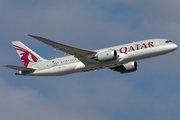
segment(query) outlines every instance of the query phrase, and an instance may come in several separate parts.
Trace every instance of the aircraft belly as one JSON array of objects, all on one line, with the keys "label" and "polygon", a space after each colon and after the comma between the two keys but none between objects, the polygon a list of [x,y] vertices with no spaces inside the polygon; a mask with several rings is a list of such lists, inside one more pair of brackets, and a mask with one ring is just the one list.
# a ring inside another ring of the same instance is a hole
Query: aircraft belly
[{"label": "aircraft belly", "polygon": [[75,68],[77,65],[77,63],[71,63],[73,64],[68,64],[64,65],[56,66],[49,69],[40,70],[38,71],[34,71],[34,73],[30,75],[37,76],[59,76],[73,73],[77,72],[79,72],[75,70]]},{"label": "aircraft belly", "polygon": [[109,62],[102,62],[98,64],[90,64],[85,66],[81,64],[81,63],[76,66],[77,71],[81,72],[94,71],[99,70],[104,68],[108,68],[115,67],[122,64],[121,62],[116,61],[113,61]]}]

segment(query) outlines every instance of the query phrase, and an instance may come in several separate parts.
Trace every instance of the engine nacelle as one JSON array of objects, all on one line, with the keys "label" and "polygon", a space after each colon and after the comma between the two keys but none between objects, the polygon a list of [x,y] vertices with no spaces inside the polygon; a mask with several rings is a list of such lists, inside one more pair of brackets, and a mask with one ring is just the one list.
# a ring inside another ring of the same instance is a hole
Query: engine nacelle
[{"label": "engine nacelle", "polygon": [[104,51],[97,54],[96,59],[101,62],[104,62],[116,60],[117,56],[117,54],[116,50],[106,50],[108,51]]},{"label": "engine nacelle", "polygon": [[133,72],[137,70],[137,63],[138,62],[135,61],[131,62],[118,66],[113,70],[116,71],[117,71],[121,73],[126,73]]}]

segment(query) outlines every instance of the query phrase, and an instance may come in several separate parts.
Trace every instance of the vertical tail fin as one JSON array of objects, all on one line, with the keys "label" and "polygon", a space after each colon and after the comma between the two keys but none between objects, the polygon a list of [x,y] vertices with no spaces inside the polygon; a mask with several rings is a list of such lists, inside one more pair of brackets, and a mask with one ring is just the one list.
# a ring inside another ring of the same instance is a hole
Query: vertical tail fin
[{"label": "vertical tail fin", "polygon": [[25,67],[31,66],[32,64],[37,62],[44,61],[46,60],[44,59],[37,54],[25,45],[19,41],[13,41],[12,44],[14,45],[15,49],[17,52],[19,56]]}]

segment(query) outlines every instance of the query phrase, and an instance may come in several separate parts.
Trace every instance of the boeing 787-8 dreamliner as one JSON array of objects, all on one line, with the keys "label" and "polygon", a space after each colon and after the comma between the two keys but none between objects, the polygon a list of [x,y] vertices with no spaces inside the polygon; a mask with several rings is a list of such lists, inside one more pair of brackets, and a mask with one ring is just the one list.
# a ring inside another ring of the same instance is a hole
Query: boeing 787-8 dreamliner
[{"label": "boeing 787-8 dreamliner", "polygon": [[24,67],[11,65],[6,65],[4,66],[18,71],[15,75],[34,76],[58,76],[70,74],[80,72],[84,72],[102,69],[105,68],[109,68],[115,71],[122,73],[126,73],[133,72],[137,70],[137,60],[153,57],[165,54],[175,50],[179,47],[171,41],[166,39],[150,39],[131,43],[127,44],[110,47],[97,50],[91,50],[83,49],[63,44],[41,37],[28,34],[28,36],[32,37],[48,45],[53,47],[58,50],[60,50],[71,55],[69,56],[57,58],[51,60],[47,60],[43,58],[37,54],[21,42],[19,41],[14,41],[12,42],[18,54],[24,65]]}]

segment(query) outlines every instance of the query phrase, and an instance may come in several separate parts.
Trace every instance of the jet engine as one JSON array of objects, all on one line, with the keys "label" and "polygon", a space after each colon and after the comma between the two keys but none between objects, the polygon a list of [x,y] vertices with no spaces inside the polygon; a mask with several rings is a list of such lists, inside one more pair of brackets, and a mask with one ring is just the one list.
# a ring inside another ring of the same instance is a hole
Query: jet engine
[{"label": "jet engine", "polygon": [[117,56],[117,54],[116,50],[106,50],[108,51],[104,51],[99,53],[98,52],[95,58],[97,61],[104,62],[116,60]]},{"label": "jet engine", "polygon": [[124,64],[123,64],[114,68],[113,67],[114,71],[117,71],[121,73],[126,73],[133,72],[137,70],[137,62],[135,61],[131,62],[128,63]]}]

